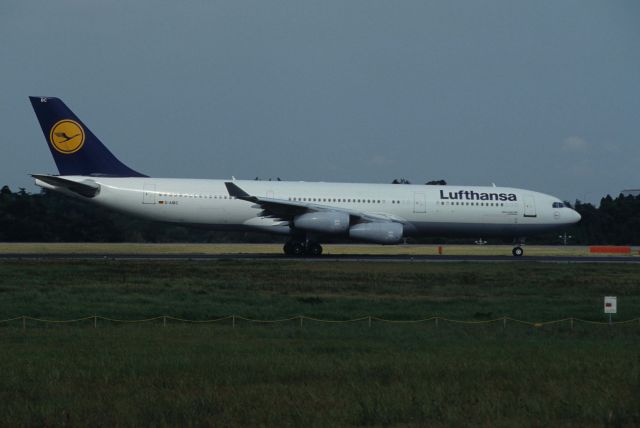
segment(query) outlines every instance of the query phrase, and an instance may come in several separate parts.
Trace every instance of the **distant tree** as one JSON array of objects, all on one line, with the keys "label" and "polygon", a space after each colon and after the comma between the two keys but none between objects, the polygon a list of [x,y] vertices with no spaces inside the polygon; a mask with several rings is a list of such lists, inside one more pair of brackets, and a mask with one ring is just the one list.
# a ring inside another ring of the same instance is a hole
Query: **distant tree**
[{"label": "distant tree", "polygon": [[404,178],[399,178],[401,179],[394,179],[392,182],[392,184],[411,184],[409,180]]},{"label": "distant tree", "polygon": [[447,185],[447,183],[445,180],[441,179],[439,180],[434,180],[426,182],[425,185]]}]

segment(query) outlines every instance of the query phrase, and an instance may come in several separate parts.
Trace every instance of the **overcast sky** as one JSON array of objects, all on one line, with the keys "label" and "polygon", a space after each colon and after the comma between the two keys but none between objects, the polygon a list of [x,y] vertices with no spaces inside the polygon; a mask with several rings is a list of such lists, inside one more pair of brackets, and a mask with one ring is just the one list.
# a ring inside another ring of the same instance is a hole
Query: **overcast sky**
[{"label": "overcast sky", "polygon": [[280,177],[289,180],[368,182],[387,182],[403,176],[415,183],[444,178],[451,184],[515,186],[545,192],[567,200],[598,201],[601,195],[640,185],[640,1],[402,1],[171,1],[3,0],[0,4],[0,120],[1,128],[0,183],[35,191],[28,173],[58,173],[27,96],[59,96],[126,165],[152,176],[208,178]]}]

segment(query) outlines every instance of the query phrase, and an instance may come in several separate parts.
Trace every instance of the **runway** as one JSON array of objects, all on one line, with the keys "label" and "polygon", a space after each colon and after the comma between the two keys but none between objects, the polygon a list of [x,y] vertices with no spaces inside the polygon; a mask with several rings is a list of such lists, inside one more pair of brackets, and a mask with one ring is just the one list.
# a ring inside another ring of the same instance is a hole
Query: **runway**
[{"label": "runway", "polygon": [[628,256],[600,256],[596,257],[574,256],[527,256],[519,257],[495,255],[385,255],[353,254],[325,255],[317,257],[293,257],[276,254],[255,254],[245,253],[241,254],[161,253],[22,253],[0,253],[0,260],[117,260],[176,261],[235,261],[290,262],[410,262],[440,263],[447,262],[500,263],[525,263],[529,262],[552,263],[618,263],[633,264],[640,263],[640,257]]}]

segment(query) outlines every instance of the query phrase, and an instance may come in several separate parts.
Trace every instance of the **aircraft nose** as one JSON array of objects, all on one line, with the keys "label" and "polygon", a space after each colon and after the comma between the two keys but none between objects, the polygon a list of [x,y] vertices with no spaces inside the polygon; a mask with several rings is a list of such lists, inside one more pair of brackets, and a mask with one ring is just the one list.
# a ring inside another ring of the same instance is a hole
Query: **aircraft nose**
[{"label": "aircraft nose", "polygon": [[572,209],[571,212],[571,219],[572,223],[576,223],[580,221],[581,219],[581,215],[576,211]]}]

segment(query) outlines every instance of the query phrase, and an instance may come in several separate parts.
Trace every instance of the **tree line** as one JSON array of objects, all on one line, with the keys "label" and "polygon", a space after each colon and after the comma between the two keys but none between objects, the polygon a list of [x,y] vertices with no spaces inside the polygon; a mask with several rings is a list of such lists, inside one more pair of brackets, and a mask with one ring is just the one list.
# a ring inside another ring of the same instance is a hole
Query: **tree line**
[{"label": "tree line", "polygon": [[[5,242],[281,242],[283,237],[251,232],[224,232],[178,226],[138,219],[44,189],[37,193],[30,193],[22,189],[14,193],[5,185],[0,191],[0,241]],[[597,244],[640,245],[640,197],[618,195],[614,198],[608,195],[601,199],[599,206],[577,201],[572,206],[583,216],[581,222],[562,231],[529,238],[528,242],[537,243],[556,244],[561,242],[559,235],[566,231],[569,244]],[[433,243],[471,242],[479,238],[488,238],[479,236],[474,239],[420,238],[408,242]],[[507,242],[511,240],[488,239],[490,243]]]}]

